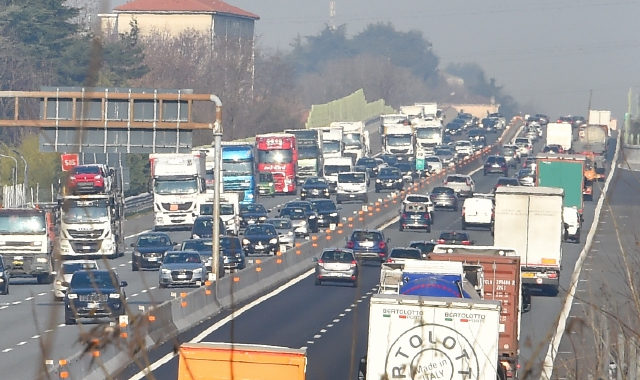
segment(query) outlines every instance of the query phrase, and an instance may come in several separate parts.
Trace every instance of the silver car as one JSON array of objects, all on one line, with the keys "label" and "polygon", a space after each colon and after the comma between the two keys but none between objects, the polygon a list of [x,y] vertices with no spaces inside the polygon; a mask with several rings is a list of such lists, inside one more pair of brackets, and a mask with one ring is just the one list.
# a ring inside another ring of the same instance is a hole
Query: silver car
[{"label": "silver car", "polygon": [[96,260],[83,260],[71,260],[63,261],[59,270],[55,274],[55,280],[53,284],[54,299],[58,301],[63,300],[68,286],[66,286],[71,280],[73,273],[80,270],[95,270],[100,269]]},{"label": "silver car", "polygon": [[451,174],[446,177],[444,181],[443,186],[451,188],[461,197],[472,197],[475,190],[475,183],[471,176],[462,174]]},{"label": "silver car", "polygon": [[352,250],[340,248],[327,248],[323,250],[320,258],[314,257],[313,260],[316,264],[315,272],[316,274],[315,285],[321,285],[326,281],[349,282],[353,287],[357,287],[359,271],[358,263]]},{"label": "silver car", "polygon": [[274,218],[268,219],[264,223],[271,224],[275,227],[277,232],[279,236],[280,245],[285,246],[285,250],[288,249],[293,248],[295,244],[296,236],[292,222],[289,218]]},{"label": "silver car", "polygon": [[202,286],[207,278],[207,273],[205,265],[201,258],[200,254],[196,251],[170,251],[165,254],[164,259],[160,268],[159,285],[160,288],[166,288],[170,286]]}]

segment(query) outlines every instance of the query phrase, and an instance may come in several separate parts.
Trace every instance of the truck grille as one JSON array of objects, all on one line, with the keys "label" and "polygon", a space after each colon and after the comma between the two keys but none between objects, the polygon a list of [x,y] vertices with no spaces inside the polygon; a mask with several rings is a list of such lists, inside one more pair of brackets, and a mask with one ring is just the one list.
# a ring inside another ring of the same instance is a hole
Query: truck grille
[{"label": "truck grille", "polygon": [[232,180],[228,180],[223,182],[224,191],[225,190],[246,190],[250,188],[252,183],[248,182],[243,181],[245,180],[236,181]]},{"label": "truck grille", "polygon": [[[192,276],[192,271],[182,270],[176,270],[171,272],[172,280],[177,281],[182,281],[191,280]],[[179,278],[178,276],[180,275],[186,275],[186,277],[184,278]]]},{"label": "truck grille", "polygon": [[75,241],[71,243],[74,252],[77,253],[96,253],[98,252],[100,248],[101,242],[84,242],[80,241],[80,242]]},{"label": "truck grille", "polygon": [[163,209],[170,211],[185,211],[189,210],[192,206],[193,202],[189,202],[180,204],[163,203],[161,204]]},{"label": "truck grille", "polygon": [[72,229],[67,229],[67,232],[71,238],[76,239],[96,239],[101,237],[104,232],[105,231],[101,229],[99,230],[83,231]]},{"label": "truck grille", "polygon": [[31,246],[32,244],[32,242],[18,241],[7,241],[6,243],[5,241],[5,246],[20,247]]},{"label": "truck grille", "polygon": [[104,294],[96,293],[93,293],[89,294],[83,294],[79,295],[79,301],[84,302],[106,302],[108,299],[108,295]]},{"label": "truck grille", "polygon": [[390,149],[390,153],[403,154],[407,153],[408,150],[406,149]]}]

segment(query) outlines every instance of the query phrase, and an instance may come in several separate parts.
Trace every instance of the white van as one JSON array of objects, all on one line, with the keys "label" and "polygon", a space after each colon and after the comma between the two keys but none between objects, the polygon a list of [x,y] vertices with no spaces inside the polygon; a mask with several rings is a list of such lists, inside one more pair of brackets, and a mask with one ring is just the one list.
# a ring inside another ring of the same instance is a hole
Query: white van
[{"label": "white van", "polygon": [[564,233],[564,242],[571,241],[578,244],[580,243],[581,225],[581,220],[582,220],[577,208],[575,207],[563,207],[563,211]]},{"label": "white van", "polygon": [[340,204],[346,201],[360,200],[363,203],[368,203],[367,184],[367,172],[340,172],[337,177],[337,184],[336,203]]},{"label": "white van", "polygon": [[494,202],[492,198],[487,196],[488,197],[476,196],[474,194],[474,197],[465,199],[462,209],[462,230],[464,230],[468,227],[483,227],[488,229],[491,231],[493,227],[494,217]]}]

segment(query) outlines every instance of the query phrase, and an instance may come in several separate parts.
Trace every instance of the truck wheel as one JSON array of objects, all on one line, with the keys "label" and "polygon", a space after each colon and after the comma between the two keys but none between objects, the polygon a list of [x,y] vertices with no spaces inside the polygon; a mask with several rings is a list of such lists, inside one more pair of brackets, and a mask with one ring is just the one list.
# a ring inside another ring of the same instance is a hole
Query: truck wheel
[{"label": "truck wheel", "polygon": [[166,289],[167,287],[167,285],[162,283],[161,284],[160,282],[158,287],[161,289]]}]

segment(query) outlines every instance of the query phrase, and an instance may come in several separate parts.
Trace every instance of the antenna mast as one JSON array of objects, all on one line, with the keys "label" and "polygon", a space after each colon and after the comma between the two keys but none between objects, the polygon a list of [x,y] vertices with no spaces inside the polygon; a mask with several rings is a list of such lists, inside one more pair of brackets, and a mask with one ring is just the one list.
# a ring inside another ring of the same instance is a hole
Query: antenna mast
[{"label": "antenna mast", "polygon": [[330,1],[330,23],[329,23],[331,30],[335,30],[334,19],[336,11],[335,6],[335,1]]}]

